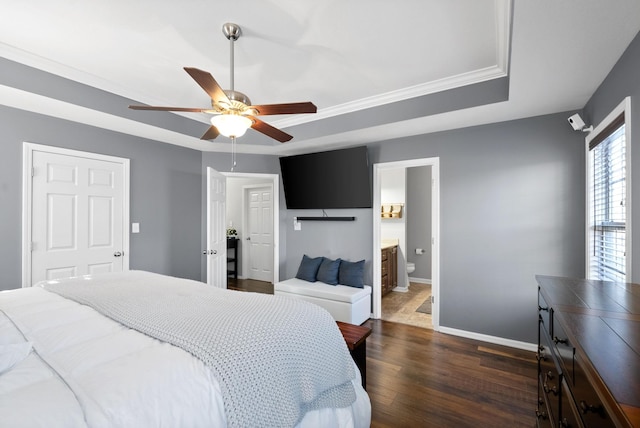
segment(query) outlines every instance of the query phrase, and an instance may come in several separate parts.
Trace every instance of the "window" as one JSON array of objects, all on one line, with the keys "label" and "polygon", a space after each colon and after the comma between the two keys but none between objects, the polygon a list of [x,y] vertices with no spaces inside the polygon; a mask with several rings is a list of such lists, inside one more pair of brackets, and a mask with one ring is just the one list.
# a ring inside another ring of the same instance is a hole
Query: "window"
[{"label": "window", "polygon": [[627,174],[628,169],[627,144],[627,127],[625,123],[624,107],[621,113],[618,108],[613,119],[606,120],[600,131],[596,129],[594,138],[588,140],[588,167],[589,171],[588,192],[588,256],[588,276],[591,279],[625,282],[628,274],[627,261],[629,245],[627,243],[628,225],[627,221],[630,217],[628,211]]}]

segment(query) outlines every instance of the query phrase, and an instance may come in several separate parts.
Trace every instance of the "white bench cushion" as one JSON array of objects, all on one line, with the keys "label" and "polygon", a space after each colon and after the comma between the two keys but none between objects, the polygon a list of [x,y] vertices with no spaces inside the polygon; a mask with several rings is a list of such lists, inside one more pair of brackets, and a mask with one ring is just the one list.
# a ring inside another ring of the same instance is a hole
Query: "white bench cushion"
[{"label": "white bench cushion", "polygon": [[353,324],[359,325],[366,321],[369,317],[371,312],[371,286],[365,285],[363,289],[342,285],[330,285],[320,282],[313,283],[295,278],[293,278],[274,284],[274,294],[277,295],[305,300],[318,305],[327,310],[335,320]]},{"label": "white bench cushion", "polygon": [[354,303],[371,294],[371,287],[365,284],[364,288],[359,288],[341,285],[331,285],[320,282],[310,282],[296,278],[293,278],[274,284],[274,291],[283,292],[329,300],[339,301],[349,303]]}]

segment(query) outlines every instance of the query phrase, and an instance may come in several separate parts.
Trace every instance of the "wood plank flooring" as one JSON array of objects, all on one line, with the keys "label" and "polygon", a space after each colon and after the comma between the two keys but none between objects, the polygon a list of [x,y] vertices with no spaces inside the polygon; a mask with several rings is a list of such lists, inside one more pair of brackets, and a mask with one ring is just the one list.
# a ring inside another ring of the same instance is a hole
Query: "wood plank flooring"
[{"label": "wood plank flooring", "polygon": [[[402,427],[535,427],[535,411],[537,395],[536,372],[536,361],[534,353],[448,335],[409,325],[380,320],[369,320],[363,324],[373,329],[367,341],[367,391],[372,401],[372,428]],[[229,279],[229,288],[272,294],[274,285],[257,281],[235,280]]]},{"label": "wood plank flooring", "polygon": [[535,427],[535,410],[537,395],[536,372],[536,361],[534,353],[448,335],[409,325],[378,320],[369,320],[363,324],[374,330],[367,340],[367,388],[372,404],[372,427]]}]

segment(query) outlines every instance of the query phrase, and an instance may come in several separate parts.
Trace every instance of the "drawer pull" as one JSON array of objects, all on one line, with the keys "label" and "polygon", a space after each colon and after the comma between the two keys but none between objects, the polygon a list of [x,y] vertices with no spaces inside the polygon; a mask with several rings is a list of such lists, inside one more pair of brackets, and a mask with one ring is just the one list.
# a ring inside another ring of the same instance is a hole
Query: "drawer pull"
[{"label": "drawer pull", "polygon": [[543,385],[543,389],[547,394],[550,392],[554,394],[556,396],[558,395],[558,391],[556,386],[551,386],[553,387],[549,388],[546,382]]},{"label": "drawer pull", "polygon": [[536,352],[536,357],[537,361],[547,361],[547,359],[543,354],[537,353]]},{"label": "drawer pull", "polygon": [[549,371],[546,375],[546,379],[551,380],[554,378],[553,372]]},{"label": "drawer pull", "polygon": [[537,419],[541,419],[545,420],[549,418],[548,417],[547,413],[543,411],[541,413],[540,411],[536,409],[536,417]]},{"label": "drawer pull", "polygon": [[583,399],[581,402],[580,400],[580,407],[582,411],[583,414],[586,414],[590,412],[597,413],[602,413],[603,409],[602,405],[591,405],[587,404]]},{"label": "drawer pull", "polygon": [[560,339],[556,336],[554,336],[553,340],[555,344],[560,344],[558,343],[564,344],[568,344],[568,339]]},{"label": "drawer pull", "polygon": [[548,307],[541,307],[539,304],[538,307],[538,311],[547,311],[548,313],[549,309]]},{"label": "drawer pull", "polygon": [[566,418],[563,418],[560,422],[560,426],[567,428],[571,427],[571,425]]}]

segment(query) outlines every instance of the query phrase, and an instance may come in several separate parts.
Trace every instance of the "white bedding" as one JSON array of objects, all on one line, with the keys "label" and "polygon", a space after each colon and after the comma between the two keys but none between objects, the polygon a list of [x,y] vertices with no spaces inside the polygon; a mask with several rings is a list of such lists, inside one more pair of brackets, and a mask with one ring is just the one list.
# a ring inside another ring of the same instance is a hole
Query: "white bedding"
[{"label": "white bedding", "polygon": [[[32,343],[33,351],[4,371],[0,370],[0,419],[2,426],[36,427],[222,427],[227,426],[220,386],[208,367],[185,351],[125,327],[91,309],[38,287],[0,292],[0,349],[24,351]],[[309,411],[297,426],[366,427],[370,422],[370,402],[357,377],[353,382],[357,398],[350,407]],[[7,352],[12,358],[16,359],[15,353]]]}]

